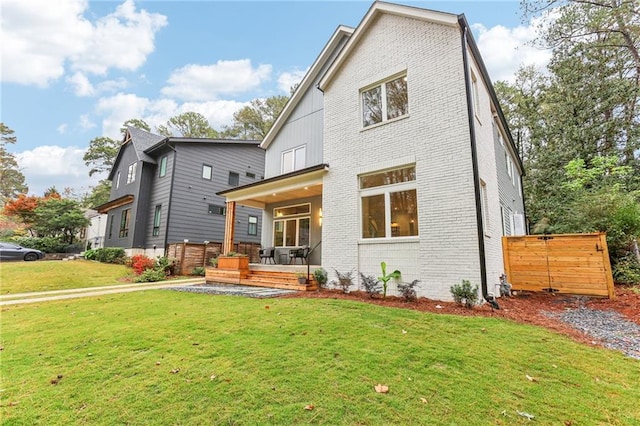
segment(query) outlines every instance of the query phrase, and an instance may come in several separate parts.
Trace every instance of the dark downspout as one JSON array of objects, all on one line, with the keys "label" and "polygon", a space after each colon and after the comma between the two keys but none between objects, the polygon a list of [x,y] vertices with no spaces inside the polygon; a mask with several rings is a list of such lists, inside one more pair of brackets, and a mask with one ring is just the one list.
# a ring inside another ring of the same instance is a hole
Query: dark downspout
[{"label": "dark downspout", "polygon": [[177,152],[174,147],[169,144],[166,145],[174,152],[172,168],[171,181],[169,192],[168,206],[167,211],[167,217],[165,229],[164,248],[164,256],[167,256],[168,252],[168,245],[167,247],[168,239],[168,234],[170,219],[172,199],[174,188],[174,184],[175,174],[177,159]]},{"label": "dark downspout", "polygon": [[479,252],[481,283],[481,289],[484,300],[490,303],[495,303],[495,299],[490,298],[487,290],[486,263],[486,257],[484,239],[484,232],[479,173],[478,164],[476,140],[473,105],[471,94],[471,85],[467,52],[467,34],[468,28],[460,17],[458,22],[464,27],[464,31],[462,35],[462,49],[467,105],[468,119],[471,147],[473,176],[476,210],[478,244]]}]

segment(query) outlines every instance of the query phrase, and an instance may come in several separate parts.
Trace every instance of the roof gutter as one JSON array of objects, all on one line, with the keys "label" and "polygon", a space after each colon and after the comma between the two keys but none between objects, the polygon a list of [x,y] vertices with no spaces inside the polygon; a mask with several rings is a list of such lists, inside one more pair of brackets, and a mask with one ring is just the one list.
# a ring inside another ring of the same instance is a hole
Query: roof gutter
[{"label": "roof gutter", "polygon": [[476,209],[477,233],[480,267],[481,288],[483,299],[493,306],[498,307],[494,297],[489,297],[487,286],[486,256],[484,238],[484,231],[480,185],[476,135],[474,117],[471,81],[469,70],[469,63],[467,51],[468,47],[467,42],[468,27],[464,21],[464,17],[460,16],[459,20],[460,24],[463,28],[462,35],[462,54],[464,70],[467,104],[468,120],[471,148],[474,189]]}]

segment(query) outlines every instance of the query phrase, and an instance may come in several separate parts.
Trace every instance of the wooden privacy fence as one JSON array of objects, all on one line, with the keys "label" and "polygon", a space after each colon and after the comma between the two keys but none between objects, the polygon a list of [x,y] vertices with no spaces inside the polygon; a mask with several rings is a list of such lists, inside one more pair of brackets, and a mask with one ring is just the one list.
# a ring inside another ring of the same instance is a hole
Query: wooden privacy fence
[{"label": "wooden privacy fence", "polygon": [[[191,274],[195,267],[205,267],[210,266],[210,259],[216,258],[220,255],[222,248],[222,242],[213,242],[206,245],[202,243],[172,243],[168,245],[166,252],[166,256],[174,260],[176,264],[175,273],[181,275]],[[259,256],[260,244],[256,243],[241,243],[234,244],[234,251],[240,253],[248,255],[251,263],[259,263]]]},{"label": "wooden privacy fence", "polygon": [[537,235],[503,237],[503,259],[508,281],[512,284],[514,290],[543,291],[615,298],[612,275],[605,233],[587,234]]}]

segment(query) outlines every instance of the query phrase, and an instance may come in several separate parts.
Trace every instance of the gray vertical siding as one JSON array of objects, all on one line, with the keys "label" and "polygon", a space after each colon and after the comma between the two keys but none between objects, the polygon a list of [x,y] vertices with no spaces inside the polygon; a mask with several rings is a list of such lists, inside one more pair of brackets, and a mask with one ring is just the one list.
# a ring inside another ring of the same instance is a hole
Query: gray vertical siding
[{"label": "gray vertical siding", "polygon": [[265,178],[281,175],[281,160],[282,152],[302,145],[306,146],[306,167],[323,163],[323,156],[322,152],[323,144],[324,104],[323,94],[316,86],[320,79],[347,41],[349,37],[344,37],[331,56],[321,69],[316,78],[290,115],[278,134],[270,145],[266,155],[265,164]]},{"label": "gray vertical siding", "polygon": [[[175,154],[171,149],[167,148],[166,150],[158,152],[156,156],[157,161],[155,167],[149,169],[151,180],[149,185],[150,191],[148,206],[146,212],[145,242],[146,248],[159,247],[164,247],[164,243],[167,232],[171,184]],[[155,209],[157,205],[161,206],[160,228],[158,236],[153,236],[154,219]],[[167,157],[167,166],[166,175],[162,177],[159,176],[160,160],[165,154]]]}]

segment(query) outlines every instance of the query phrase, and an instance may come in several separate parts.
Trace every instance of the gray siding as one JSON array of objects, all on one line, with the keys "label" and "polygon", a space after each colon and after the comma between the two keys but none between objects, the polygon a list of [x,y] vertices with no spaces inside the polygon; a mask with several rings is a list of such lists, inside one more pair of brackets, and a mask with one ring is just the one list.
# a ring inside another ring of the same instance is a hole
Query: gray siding
[{"label": "gray siding", "polygon": [[[194,143],[176,144],[175,169],[168,227],[167,243],[182,242],[185,238],[192,242],[213,241],[222,241],[224,237],[225,216],[208,213],[208,205],[225,206],[225,198],[216,195],[217,192],[230,188],[228,183],[229,171],[239,173],[239,185],[251,184],[262,177],[264,165],[264,151],[256,146],[245,146],[230,144],[218,144],[206,148]],[[244,242],[260,243],[261,211],[239,205],[236,214],[236,228],[234,240]],[[248,219],[249,215],[258,217],[258,236],[248,236]],[[212,180],[202,179],[202,167],[204,163],[213,167]],[[255,173],[255,178],[247,177],[247,173]]]},{"label": "gray siding", "polygon": [[[508,217],[509,214],[524,214],[524,202],[522,192],[520,187],[521,183],[521,178],[515,162],[515,157],[511,154],[507,148],[507,142],[503,137],[503,143],[500,142],[500,130],[494,121],[493,126],[494,144],[500,205],[502,209],[502,224],[509,235],[513,233]],[[509,176],[507,165],[507,159],[505,154],[510,156],[512,160],[512,176]]]},{"label": "gray siding", "polygon": [[[147,226],[145,228],[145,234],[146,248],[160,247],[164,247],[165,237],[167,236],[167,232],[171,186],[175,156],[174,151],[168,149],[157,154],[157,165],[150,169],[150,175],[152,175],[152,180],[150,184],[150,194],[148,206],[146,213]],[[161,205],[161,212],[159,234],[158,236],[153,236],[154,218],[156,205]],[[160,166],[160,159],[166,155],[167,157],[167,164],[166,175],[162,177],[159,176]]]},{"label": "gray siding", "polygon": [[265,178],[281,175],[282,166],[281,161],[283,152],[303,145],[306,145],[306,167],[321,164],[323,160],[322,149],[323,144],[324,108],[324,101],[322,92],[316,86],[321,77],[340,51],[348,39],[344,37],[329,59],[324,65],[309,88],[290,115],[269,147],[265,160]]}]

